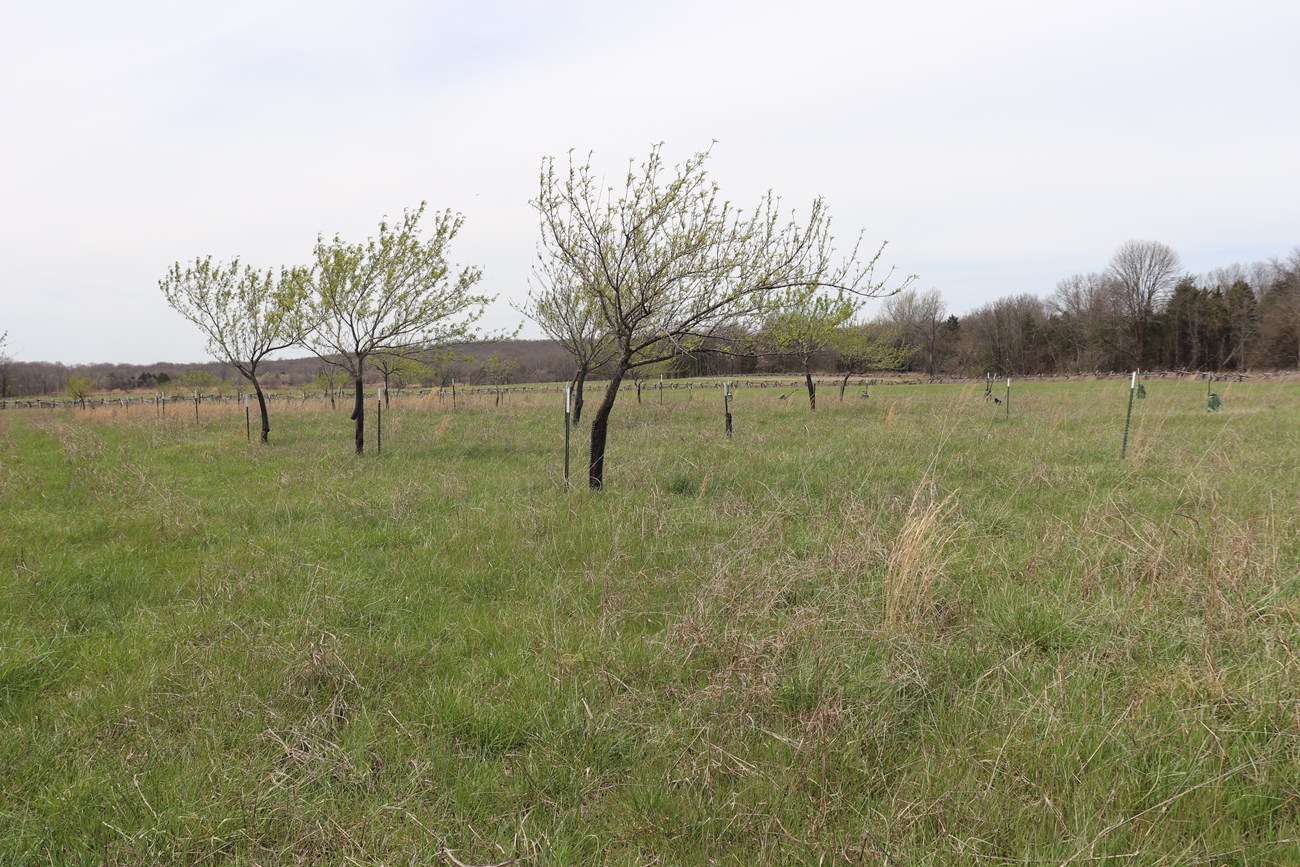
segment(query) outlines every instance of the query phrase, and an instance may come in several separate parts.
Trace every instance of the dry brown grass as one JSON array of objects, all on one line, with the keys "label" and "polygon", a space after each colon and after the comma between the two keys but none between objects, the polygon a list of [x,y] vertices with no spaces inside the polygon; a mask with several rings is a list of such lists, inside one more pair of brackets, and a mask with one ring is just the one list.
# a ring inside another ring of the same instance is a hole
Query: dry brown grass
[{"label": "dry brown grass", "polygon": [[960,524],[953,520],[959,506],[954,493],[939,500],[933,489],[923,486],[919,487],[910,505],[906,519],[891,545],[882,587],[883,621],[887,628],[914,626],[922,622],[933,607],[935,589],[943,578],[950,558],[950,544],[956,537]]}]

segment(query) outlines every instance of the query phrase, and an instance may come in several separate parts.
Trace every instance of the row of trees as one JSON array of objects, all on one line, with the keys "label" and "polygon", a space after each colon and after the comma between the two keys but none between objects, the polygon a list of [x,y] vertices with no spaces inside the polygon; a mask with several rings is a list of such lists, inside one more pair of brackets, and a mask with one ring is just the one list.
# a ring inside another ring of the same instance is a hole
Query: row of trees
[{"label": "row of trees", "polygon": [[1216,370],[1289,369],[1300,367],[1300,248],[1287,257],[1248,265],[1235,264],[1198,276],[1185,273],[1174,250],[1157,242],[1131,241],[1120,247],[1105,270],[1063,278],[1047,298],[1026,294],[1008,296],[982,306],[959,318],[949,315],[938,291],[908,292],[886,301],[883,321],[894,327],[908,358],[908,368],[929,373],[977,374],[988,370],[1008,374],[1039,374],[1134,369]]},{"label": "row of trees", "polygon": [[[908,290],[884,300],[883,313],[870,323],[843,326],[826,346],[813,353],[775,354],[764,334],[738,334],[726,342],[730,348],[748,346],[745,353],[686,350],[657,369],[630,371],[630,377],[730,375],[804,370],[805,363],[823,373],[899,367],[932,376],[948,374],[1089,372],[1133,367],[1134,353],[1124,347],[1129,331],[1104,272],[1067,277],[1047,298],[1019,295],[1003,298],[958,317],[949,314],[939,290]],[[1204,370],[1295,369],[1300,361],[1300,256],[1299,249],[1286,258],[1247,265],[1230,265],[1199,276],[1181,275],[1146,326],[1151,336],[1142,367]],[[446,347],[422,356],[399,356],[373,364],[367,382],[385,381],[394,390],[407,385],[447,385],[452,379],[473,385],[499,381],[491,355],[511,361],[510,382],[553,381],[583,372],[605,375],[599,364],[574,362],[572,349],[584,344],[569,338],[569,350],[550,340],[516,340]],[[133,365],[117,364],[64,365],[56,362],[18,361],[0,347],[0,398],[64,392],[70,377],[85,377],[96,391],[206,389],[204,374],[213,380],[212,389],[238,391],[243,378],[223,363]],[[307,388],[332,393],[342,386],[347,374],[309,357],[276,359],[273,366],[259,368],[259,381],[274,389]],[[862,367],[852,344],[872,349]]]},{"label": "row of trees", "polygon": [[185,267],[177,262],[159,284],[169,304],[205,332],[210,352],[250,382],[259,402],[262,442],[267,441],[270,429],[267,404],[259,376],[259,368],[271,354],[297,345],[308,350],[327,365],[342,372],[354,389],[355,451],[364,451],[365,414],[364,377],[373,366],[387,379],[401,370],[410,356],[444,346],[480,338],[473,327],[491,298],[472,291],[482,272],[472,267],[454,269],[448,262],[447,249],[463,224],[463,218],[448,211],[432,215],[432,232],[426,237],[421,226],[427,208],[424,203],[394,223],[382,219],[377,235],[360,243],[317,237],[310,265],[261,271],[236,260],[224,265],[204,257]]},{"label": "row of trees", "polygon": [[[836,248],[825,203],[817,198],[805,214],[785,213],[770,191],[747,211],[725,199],[706,171],[709,150],[670,167],[656,146],[643,163],[630,162],[621,184],[612,185],[587,161],[544,159],[536,199],[541,235],[527,299],[520,306],[571,358],[576,418],[581,420],[585,382],[595,373],[609,380],[591,422],[589,485],[602,488],[611,415],[623,382],[657,372],[698,372],[715,361],[756,366],[774,360],[803,373],[811,410],[817,409],[814,373],[832,363],[844,375],[905,366],[931,373],[995,371],[1014,374],[1156,366],[1243,366],[1260,357],[1294,358],[1300,350],[1299,253],[1288,262],[1216,274],[1211,284],[1184,275],[1176,254],[1162,243],[1133,241],[1120,248],[1104,272],[1065,279],[1046,302],[1028,294],[1001,299],[959,319],[948,314],[938,290],[910,290],[911,279],[876,273],[885,245],[864,256],[859,242],[843,252]],[[428,234],[423,229],[424,204],[360,244],[318,237],[308,264],[266,271],[204,259],[173,267],[159,285],[170,304],[204,331],[213,354],[249,381],[258,396],[264,442],[271,428],[258,372],[268,355],[295,345],[305,348],[352,385],[356,452],[364,450],[364,378],[373,370],[386,379],[416,375],[413,358],[444,359],[448,346],[484,338],[475,328],[490,298],[474,291],[481,270],[448,265],[448,250],[464,220],[449,211],[433,215]],[[883,318],[864,324],[859,318],[865,300],[888,297]],[[507,361],[499,355],[491,364],[494,378],[509,376]]]},{"label": "row of trees", "polygon": [[[0,399],[64,393],[69,379],[80,376],[90,381],[94,391],[111,393],[187,391],[192,390],[240,393],[250,384],[229,365],[215,361],[191,363],[155,362],[150,364],[100,363],[69,365],[60,362],[24,361],[0,354]],[[504,358],[511,368],[508,382],[551,382],[569,377],[573,366],[566,352],[551,340],[511,340],[455,345],[422,355],[402,356],[404,362],[390,372],[387,385],[395,391],[414,386],[447,386],[452,380],[473,386],[497,382],[495,371]],[[259,379],[264,389],[326,391],[352,385],[342,372],[310,355],[295,357],[278,357],[259,366]],[[374,364],[366,379],[368,386],[386,381],[381,363]]]},{"label": "row of trees", "polygon": [[[857,334],[860,345],[845,345],[846,354],[874,364],[867,332],[849,327],[865,299],[895,291],[875,275],[883,244],[868,258],[860,257],[858,244],[843,254],[836,250],[825,203],[815,199],[806,216],[782,213],[779,200],[769,192],[748,212],[725,200],[704,169],[710,152],[699,152],[677,166],[669,166],[656,146],[642,165],[630,163],[621,189],[607,186],[590,162],[544,160],[535,207],[541,222],[539,258],[524,311],[571,354],[580,411],[584,379],[599,367],[609,381],[591,423],[589,485],[602,488],[610,417],[624,379],[692,355],[778,355],[799,358],[814,409],[813,355]],[[428,237],[421,230],[424,204],[395,223],[381,222],[378,235],[360,244],[318,237],[310,264],[263,271],[240,264],[200,259],[188,266],[174,265],[160,284],[168,303],[207,334],[210,351],[245,377],[258,395],[263,442],[271,429],[258,369],[270,354],[299,345],[344,374],[354,385],[355,451],[364,449],[364,375],[374,367],[388,379],[414,356],[435,354],[450,345],[483,338],[474,327],[490,298],[473,291],[482,271],[448,266],[447,251],[464,220],[448,211],[434,216]],[[509,376],[510,361],[490,358],[494,376]]]}]

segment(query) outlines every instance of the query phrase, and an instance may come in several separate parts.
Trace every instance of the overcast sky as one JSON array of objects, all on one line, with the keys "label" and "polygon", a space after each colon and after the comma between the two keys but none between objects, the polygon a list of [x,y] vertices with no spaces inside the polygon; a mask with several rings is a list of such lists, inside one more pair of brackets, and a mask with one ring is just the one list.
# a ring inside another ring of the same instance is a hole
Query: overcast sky
[{"label": "overcast sky", "polygon": [[1285,254],[1300,244],[1300,3],[1286,2],[830,2],[480,3],[227,0],[216,3],[6,1],[0,19],[0,328],[18,359],[72,362],[194,361],[207,357],[199,331],[168,308],[156,284],[171,263],[208,254],[269,267],[306,262],[317,233],[362,241],[382,218],[424,201],[467,217],[452,257],[484,268],[483,290],[501,296],[489,324],[511,326],[520,319],[504,301],[524,292],[538,234],[532,199],[542,157],[578,149],[616,176],[660,140],[673,163],[717,140],[709,170],[728,198],[748,206],[770,187],[793,209],[824,195],[840,238],[889,242],[885,261],[941,290],[954,313],[1010,293],[1048,294],[1062,277],[1103,268],[1117,246],[1132,237],[1167,242],[1193,272]]}]

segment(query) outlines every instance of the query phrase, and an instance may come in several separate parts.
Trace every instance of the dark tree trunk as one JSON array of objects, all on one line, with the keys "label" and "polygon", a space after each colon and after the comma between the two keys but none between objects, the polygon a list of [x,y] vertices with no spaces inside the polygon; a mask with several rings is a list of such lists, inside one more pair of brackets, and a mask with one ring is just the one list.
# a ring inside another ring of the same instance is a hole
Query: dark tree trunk
[{"label": "dark tree trunk", "polygon": [[389,391],[389,377],[386,373],[384,376],[384,409],[391,409]]},{"label": "dark tree trunk", "polygon": [[592,422],[591,435],[589,473],[589,487],[593,490],[601,490],[603,486],[603,475],[609,417],[617,397],[621,382],[627,370],[625,361],[616,370],[608,386],[604,397]]},{"label": "dark tree trunk", "polygon": [[258,401],[261,421],[261,442],[267,443],[270,429],[268,409],[265,397],[260,385],[254,377],[253,382]]},{"label": "dark tree trunk", "polygon": [[573,383],[573,403],[572,422],[575,426],[580,422],[583,403],[583,396],[585,381],[588,372],[586,368],[582,366],[575,376]]},{"label": "dark tree trunk", "polygon": [[816,406],[816,387],[810,372],[806,370],[805,372],[806,388],[808,393],[810,404],[810,409],[815,412]]},{"label": "dark tree trunk", "polygon": [[357,376],[355,380],[355,401],[351,419],[355,421],[355,450],[357,454],[362,454],[364,449],[364,389],[361,376]]},{"label": "dark tree trunk", "polygon": [[843,402],[847,384],[852,374],[851,372],[844,375],[839,390],[839,401]]}]

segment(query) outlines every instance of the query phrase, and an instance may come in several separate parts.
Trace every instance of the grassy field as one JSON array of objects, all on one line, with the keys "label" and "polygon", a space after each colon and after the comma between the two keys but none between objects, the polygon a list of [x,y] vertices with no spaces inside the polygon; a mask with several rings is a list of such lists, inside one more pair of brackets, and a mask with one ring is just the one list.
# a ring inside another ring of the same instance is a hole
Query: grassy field
[{"label": "grassy field", "polygon": [[[241,408],[157,417],[153,408],[0,412],[0,864],[145,864],[1300,864],[1300,384],[1219,384],[1226,410],[1207,415],[1204,384],[1156,381],[1136,408],[1128,461],[1119,460],[1128,382],[1018,384],[1008,419],[973,386],[891,386],[839,403],[826,388],[815,416],[800,395],[742,389],[734,401],[736,437],[724,438],[719,393],[624,396],[615,410],[605,493],[562,488],[562,422],[554,397],[464,398],[458,406],[410,400],[385,413],[384,454],[354,457],[346,409],[274,406],[270,446],[247,445]],[[575,435],[575,467],[584,467],[585,439]]]}]

